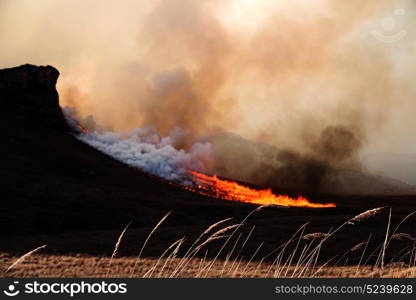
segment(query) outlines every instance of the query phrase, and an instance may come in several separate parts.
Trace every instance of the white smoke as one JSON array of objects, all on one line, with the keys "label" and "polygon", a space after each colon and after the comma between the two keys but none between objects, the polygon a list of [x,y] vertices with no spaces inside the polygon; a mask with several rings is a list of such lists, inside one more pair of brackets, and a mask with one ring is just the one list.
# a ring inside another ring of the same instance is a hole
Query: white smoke
[{"label": "white smoke", "polygon": [[[126,164],[137,168],[143,171],[170,181],[174,181],[184,185],[191,185],[190,176],[187,170],[192,170],[200,172],[206,172],[212,156],[212,145],[207,142],[197,142],[190,147],[188,151],[175,148],[186,136],[188,133],[180,128],[175,128],[170,132],[169,136],[161,137],[158,133],[155,127],[139,128],[126,132],[117,133],[109,131],[103,131],[98,127],[86,134],[79,133],[77,138],[104,153]],[[76,114],[73,109],[67,108],[63,109],[69,124],[77,129],[75,124],[79,123],[73,118]]]},{"label": "white smoke", "polygon": [[77,127],[78,123],[79,122],[75,120],[78,118],[76,110],[72,107],[68,107],[68,106],[62,108],[62,111],[65,117],[67,124],[72,128],[76,130],[77,133],[79,131]]}]

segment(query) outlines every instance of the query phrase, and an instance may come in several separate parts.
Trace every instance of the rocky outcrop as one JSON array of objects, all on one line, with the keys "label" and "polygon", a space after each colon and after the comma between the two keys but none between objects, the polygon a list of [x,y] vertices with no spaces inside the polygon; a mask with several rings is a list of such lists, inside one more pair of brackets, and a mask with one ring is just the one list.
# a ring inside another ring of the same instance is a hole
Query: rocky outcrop
[{"label": "rocky outcrop", "polygon": [[36,66],[27,64],[22,66],[0,70],[0,98],[2,110],[2,114],[13,114],[16,120],[24,123],[25,126],[38,127],[45,127],[61,130],[67,130],[68,127],[61,109],[59,105],[59,97],[55,86],[60,72],[52,66]]}]

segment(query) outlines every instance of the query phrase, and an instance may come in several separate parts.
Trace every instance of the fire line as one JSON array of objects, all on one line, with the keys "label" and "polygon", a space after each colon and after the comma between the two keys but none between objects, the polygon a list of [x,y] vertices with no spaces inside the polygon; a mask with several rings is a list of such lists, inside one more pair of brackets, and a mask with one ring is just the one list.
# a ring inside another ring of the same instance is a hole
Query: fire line
[{"label": "fire line", "polygon": [[188,171],[197,185],[195,192],[208,196],[229,200],[264,205],[272,204],[276,205],[297,207],[320,208],[336,207],[336,205],[332,203],[323,204],[310,202],[308,199],[302,196],[298,196],[298,198],[292,198],[286,195],[275,195],[271,189],[259,190],[252,189],[232,181],[219,179],[217,176],[211,176],[193,171]]}]

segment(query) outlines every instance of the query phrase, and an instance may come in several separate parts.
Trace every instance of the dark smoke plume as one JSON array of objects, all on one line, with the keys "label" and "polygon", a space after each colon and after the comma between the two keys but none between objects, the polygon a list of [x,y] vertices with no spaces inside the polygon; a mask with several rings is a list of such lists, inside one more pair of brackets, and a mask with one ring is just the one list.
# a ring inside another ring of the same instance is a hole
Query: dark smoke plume
[{"label": "dark smoke plume", "polygon": [[224,136],[213,140],[215,154],[219,155],[215,158],[214,172],[230,177],[264,186],[272,187],[278,190],[289,189],[312,192],[329,191],[334,192],[342,188],[343,170],[359,169],[358,154],[363,144],[363,138],[357,133],[357,129],[353,130],[341,125],[327,127],[320,133],[316,139],[305,141],[304,150],[300,152],[294,149],[279,149],[267,145],[255,144],[234,136]]}]

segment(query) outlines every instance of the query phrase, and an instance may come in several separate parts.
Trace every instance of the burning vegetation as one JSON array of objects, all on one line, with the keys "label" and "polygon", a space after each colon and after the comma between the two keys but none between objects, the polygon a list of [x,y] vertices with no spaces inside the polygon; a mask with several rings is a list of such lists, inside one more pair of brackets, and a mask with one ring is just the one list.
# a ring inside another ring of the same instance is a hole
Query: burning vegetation
[{"label": "burning vegetation", "polygon": [[260,190],[252,189],[248,187],[232,181],[219,179],[217,176],[209,176],[201,173],[190,171],[189,172],[197,186],[193,191],[205,195],[217,198],[248,203],[264,205],[274,205],[298,207],[319,208],[335,207],[335,204],[330,203],[326,204],[312,203],[304,197],[300,196],[297,198],[292,198],[286,195],[275,195],[271,189]]},{"label": "burning vegetation", "polygon": [[74,111],[65,108],[67,120],[78,134],[78,138],[105,153],[126,164],[167,180],[172,184],[201,195],[227,200],[263,205],[274,205],[298,207],[319,208],[336,207],[331,203],[327,204],[313,203],[301,195],[294,199],[286,195],[275,195],[271,189],[256,190],[233,181],[220,179],[216,175],[212,176],[206,174],[208,161],[207,157],[212,156],[211,143],[196,143],[187,152],[175,148],[176,141],[172,135],[168,137],[161,137],[154,128],[139,128],[129,133],[102,132],[98,131],[91,132],[76,120],[74,118]]}]

